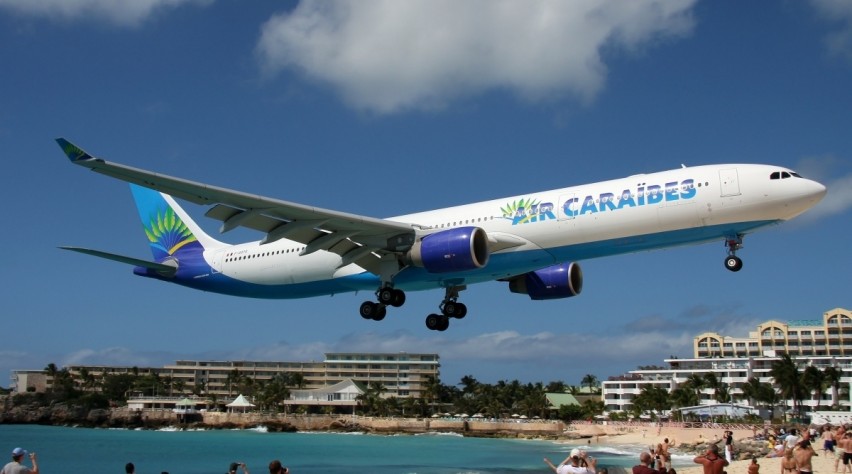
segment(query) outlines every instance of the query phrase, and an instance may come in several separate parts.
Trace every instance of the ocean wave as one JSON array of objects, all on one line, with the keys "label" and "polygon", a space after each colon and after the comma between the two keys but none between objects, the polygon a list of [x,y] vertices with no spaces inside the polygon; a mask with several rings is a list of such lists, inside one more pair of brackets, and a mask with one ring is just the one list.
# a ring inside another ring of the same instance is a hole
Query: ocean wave
[{"label": "ocean wave", "polygon": [[453,432],[427,432],[423,433],[417,433],[413,435],[416,436],[444,436],[459,437],[463,438],[465,436],[461,434]]}]

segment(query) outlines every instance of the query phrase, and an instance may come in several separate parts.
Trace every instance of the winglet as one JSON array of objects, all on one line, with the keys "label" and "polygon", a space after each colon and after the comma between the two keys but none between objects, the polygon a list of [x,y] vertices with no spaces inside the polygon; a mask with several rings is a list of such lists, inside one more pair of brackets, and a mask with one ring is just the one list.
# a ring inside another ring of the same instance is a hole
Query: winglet
[{"label": "winglet", "polygon": [[57,138],[56,141],[70,160],[73,162],[95,159],[93,157],[83,150],[67,140],[63,138]]}]

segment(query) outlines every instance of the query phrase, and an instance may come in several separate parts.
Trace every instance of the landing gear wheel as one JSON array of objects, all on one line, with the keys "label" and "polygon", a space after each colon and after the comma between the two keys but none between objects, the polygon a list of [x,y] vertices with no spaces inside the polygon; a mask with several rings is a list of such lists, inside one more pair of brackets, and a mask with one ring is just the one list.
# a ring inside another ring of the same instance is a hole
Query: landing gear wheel
[{"label": "landing gear wheel", "polygon": [[361,304],[359,309],[359,313],[363,319],[373,319],[374,315],[378,310],[378,304],[370,301],[366,301]]},{"label": "landing gear wheel", "polygon": [[395,289],[388,287],[379,290],[378,295],[378,299],[380,303],[385,304],[390,304],[394,299],[394,295]]},{"label": "landing gear wheel", "polygon": [[405,302],[406,298],[405,293],[401,290],[387,287],[377,291],[377,296],[379,303],[396,307],[402,306]]},{"label": "landing gear wheel", "polygon": [[743,264],[742,260],[738,257],[734,256],[728,256],[725,260],[725,266],[729,271],[736,272],[741,271]]},{"label": "landing gear wheel", "polygon": [[425,320],[427,328],[431,330],[444,331],[449,327],[449,319],[447,316],[435,314],[429,314]]},{"label": "landing gear wheel", "polygon": [[376,321],[380,321],[384,319],[387,313],[387,309],[385,305],[380,304],[376,305],[378,306],[377,310],[373,316],[372,319]]},{"label": "landing gear wheel", "polygon": [[394,289],[393,292],[394,293],[393,298],[390,304],[395,307],[402,307],[406,300],[406,296],[403,291],[398,289]]},{"label": "landing gear wheel", "polygon": [[442,332],[448,329],[449,325],[449,318],[445,316],[441,316],[441,323],[437,330]]},{"label": "landing gear wheel", "polygon": [[444,316],[460,319],[464,318],[467,313],[467,309],[465,304],[453,301],[449,301],[444,304],[442,308],[442,312]]}]

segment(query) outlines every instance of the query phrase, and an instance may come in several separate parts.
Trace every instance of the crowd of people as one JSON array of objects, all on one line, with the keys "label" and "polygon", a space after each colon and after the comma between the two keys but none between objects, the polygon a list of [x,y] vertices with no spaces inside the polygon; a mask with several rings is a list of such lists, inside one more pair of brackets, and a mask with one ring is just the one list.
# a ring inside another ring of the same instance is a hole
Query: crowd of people
[{"label": "crowd of people", "polygon": [[[39,470],[38,466],[36,452],[29,453],[22,448],[18,447],[12,451],[12,461],[8,463],[0,470],[0,474],[39,474]],[[289,474],[290,472],[288,467],[283,466],[280,460],[276,459],[269,463],[268,468],[270,474]],[[228,474],[237,474],[237,471],[241,469],[243,474],[250,474],[245,462],[234,462],[229,465]],[[131,461],[125,465],[125,470],[126,474],[135,474],[135,466]],[[33,467],[28,467],[22,463],[27,454]],[[162,474],[168,474],[168,472],[162,472]]]},{"label": "crowd of people", "polygon": [[[666,438],[661,442],[640,454],[640,464],[633,467],[633,474],[677,474],[671,463],[671,455],[668,449],[674,446],[674,442]],[[608,474],[607,468],[597,469],[597,460],[582,449],[574,448],[566,458],[556,466],[545,456],[544,461],[555,474]]]}]

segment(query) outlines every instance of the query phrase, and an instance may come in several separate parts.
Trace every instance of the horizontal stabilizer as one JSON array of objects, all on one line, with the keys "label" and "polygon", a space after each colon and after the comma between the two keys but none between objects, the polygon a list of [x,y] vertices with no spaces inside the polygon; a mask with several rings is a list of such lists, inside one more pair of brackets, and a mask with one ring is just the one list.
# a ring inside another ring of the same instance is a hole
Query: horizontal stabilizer
[{"label": "horizontal stabilizer", "polygon": [[59,248],[99,257],[119,262],[133,265],[149,269],[157,272],[166,277],[174,276],[177,270],[177,267],[120,255],[105,252],[91,249],[77,247],[61,246]]}]

